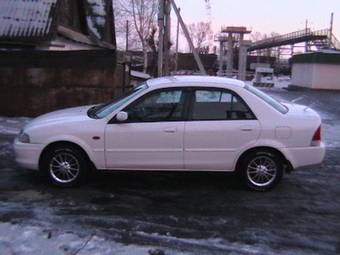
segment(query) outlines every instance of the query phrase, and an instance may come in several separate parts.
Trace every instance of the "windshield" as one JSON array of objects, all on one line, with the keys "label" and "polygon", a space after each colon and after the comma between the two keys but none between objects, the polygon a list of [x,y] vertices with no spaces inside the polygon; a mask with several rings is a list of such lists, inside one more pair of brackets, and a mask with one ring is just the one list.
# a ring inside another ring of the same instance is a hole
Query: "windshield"
[{"label": "windshield", "polygon": [[283,114],[285,114],[288,112],[288,108],[272,97],[268,95],[260,90],[252,86],[246,85],[245,88],[246,89],[263,100],[264,101],[278,111]]},{"label": "windshield", "polygon": [[143,84],[137,87],[131,91],[119,98],[109,103],[99,105],[95,107],[94,111],[93,111],[96,118],[103,118],[107,116],[111,113],[116,110],[123,105],[136,96],[141,93],[149,87],[144,82]]}]

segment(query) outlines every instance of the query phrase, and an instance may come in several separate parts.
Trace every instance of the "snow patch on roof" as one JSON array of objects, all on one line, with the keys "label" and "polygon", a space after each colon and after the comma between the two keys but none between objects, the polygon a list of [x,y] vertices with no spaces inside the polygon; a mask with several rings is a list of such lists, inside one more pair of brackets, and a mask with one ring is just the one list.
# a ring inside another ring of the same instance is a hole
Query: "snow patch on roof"
[{"label": "snow patch on roof", "polygon": [[92,9],[94,14],[101,16],[105,16],[106,15],[105,8],[103,1],[99,0],[100,1],[96,0],[88,0],[88,3],[91,4],[92,4]]},{"label": "snow patch on roof", "polygon": [[106,21],[107,17],[106,10],[106,2],[103,0],[87,0],[87,23],[90,34],[92,34],[96,39],[101,40],[103,39],[103,31],[105,28]]},{"label": "snow patch on roof", "polygon": [[131,72],[131,76],[142,79],[146,79],[145,80],[152,78],[151,77],[149,74],[142,72],[132,70]]}]

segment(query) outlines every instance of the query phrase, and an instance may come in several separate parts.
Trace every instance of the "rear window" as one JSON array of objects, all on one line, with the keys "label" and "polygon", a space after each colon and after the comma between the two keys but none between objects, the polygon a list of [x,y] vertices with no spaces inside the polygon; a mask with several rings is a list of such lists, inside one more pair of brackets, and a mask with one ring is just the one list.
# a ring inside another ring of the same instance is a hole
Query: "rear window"
[{"label": "rear window", "polygon": [[246,85],[245,88],[253,94],[260,98],[268,104],[278,111],[283,114],[285,114],[288,112],[288,108],[272,97],[258,89],[252,86]]}]

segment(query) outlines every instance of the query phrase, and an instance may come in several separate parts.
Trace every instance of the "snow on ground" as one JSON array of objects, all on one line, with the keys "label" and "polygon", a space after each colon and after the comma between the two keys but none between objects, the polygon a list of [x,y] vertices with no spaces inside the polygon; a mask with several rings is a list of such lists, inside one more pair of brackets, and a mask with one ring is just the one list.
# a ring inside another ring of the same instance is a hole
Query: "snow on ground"
[{"label": "snow on ground", "polygon": [[0,143],[0,156],[10,156],[12,153],[12,143],[8,142],[4,142],[6,143]]},{"label": "snow on ground", "polygon": [[291,77],[289,76],[281,76],[277,77],[274,77],[274,79],[275,87],[280,88],[288,88],[289,85],[291,85]]},{"label": "snow on ground", "polygon": [[[264,254],[269,255],[276,254],[276,255],[281,253],[271,251],[270,248],[263,245],[256,247],[250,245],[238,243],[234,243],[228,242],[221,238],[196,239],[190,238],[180,238],[169,236],[163,236],[156,233],[149,234],[138,230],[136,234],[147,237],[156,241],[159,240],[165,239],[168,243],[172,242],[174,243],[178,243],[194,246],[197,248],[199,247],[203,250],[204,249],[217,250],[222,251],[229,254],[238,254],[257,255]],[[202,254],[206,254],[203,251]]]},{"label": "snow on ground", "polygon": [[[275,76],[273,82],[274,80],[274,88],[278,88],[280,89],[284,88],[288,88],[289,85],[291,85],[291,80],[290,76]],[[246,81],[246,84],[251,85],[252,85],[254,80],[250,81]],[[271,80],[270,82],[272,82]]]},{"label": "snow on ground", "polygon": [[18,134],[23,127],[31,120],[30,118],[22,117],[14,118],[0,117],[0,134],[10,135],[14,135]]},{"label": "snow on ground", "polygon": [[[62,255],[67,254],[90,255],[113,255],[124,255],[173,254],[173,251],[161,249],[154,247],[131,245],[125,245],[114,242],[98,236],[89,234],[89,235],[81,237],[71,232],[57,232],[49,230],[45,230],[36,226],[25,226],[15,225],[8,223],[0,223],[0,250],[2,255],[7,255],[18,254],[23,255],[30,254],[41,255],[45,254]],[[189,253],[175,252],[178,255],[191,254]]]}]

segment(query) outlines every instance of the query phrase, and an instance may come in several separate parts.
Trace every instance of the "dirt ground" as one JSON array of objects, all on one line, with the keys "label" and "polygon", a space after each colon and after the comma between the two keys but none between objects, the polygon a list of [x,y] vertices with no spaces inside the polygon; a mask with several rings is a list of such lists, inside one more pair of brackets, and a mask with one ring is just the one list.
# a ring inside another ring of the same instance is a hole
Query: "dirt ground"
[{"label": "dirt ground", "polygon": [[[323,129],[327,147],[327,153],[325,161],[321,167],[301,169],[285,176],[282,182],[275,190],[265,193],[250,192],[243,189],[236,181],[234,177],[223,174],[201,173],[117,173],[92,175],[89,183],[81,187],[73,189],[59,189],[47,185],[44,179],[33,173],[19,168],[15,165],[12,144],[15,132],[0,133],[0,248],[1,254],[78,254],[228,254],[340,254],[340,92],[298,91],[287,91],[283,89],[266,89],[270,94],[285,100],[300,98],[299,103],[309,105],[320,113],[323,119]],[[0,119],[0,126],[5,130],[18,120]]]}]

